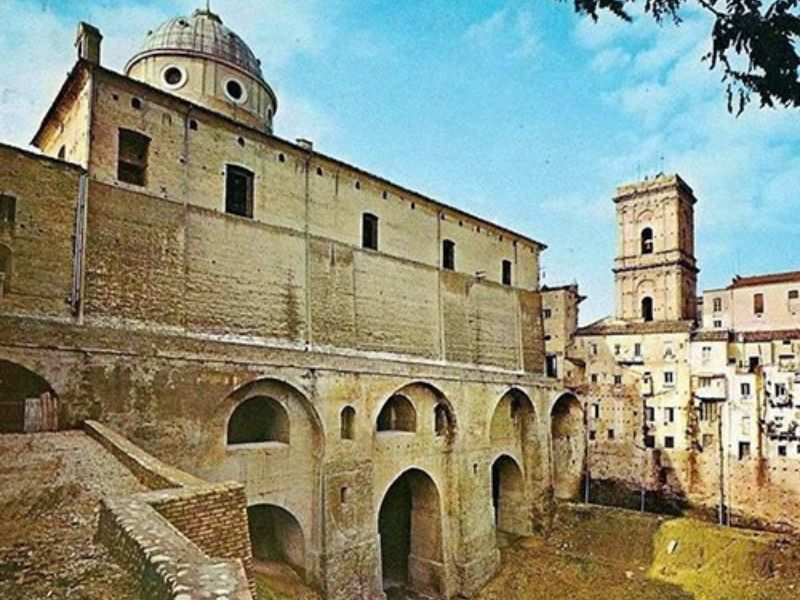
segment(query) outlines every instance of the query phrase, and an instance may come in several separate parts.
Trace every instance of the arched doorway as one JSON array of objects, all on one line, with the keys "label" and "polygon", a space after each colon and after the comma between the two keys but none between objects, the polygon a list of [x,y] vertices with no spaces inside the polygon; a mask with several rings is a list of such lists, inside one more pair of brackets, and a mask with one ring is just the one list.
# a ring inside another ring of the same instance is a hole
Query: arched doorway
[{"label": "arched doorway", "polygon": [[502,455],[494,461],[492,468],[492,497],[496,529],[503,532],[519,534],[529,533],[530,527],[530,519],[527,514],[524,487],[524,479],[521,469],[515,460],[507,455]]},{"label": "arched doorway", "polygon": [[247,512],[250,538],[253,552],[253,556],[256,561],[287,564],[301,576],[305,577],[305,539],[301,526],[295,517],[288,511],[275,505],[267,504],[259,504],[248,507]]},{"label": "arched doorway", "polygon": [[554,496],[558,499],[576,499],[580,498],[584,475],[586,443],[583,410],[577,398],[572,393],[565,393],[558,398],[554,404],[551,413],[551,448]]},{"label": "arched doorway", "polygon": [[42,377],[20,365],[6,360],[0,360],[0,433],[16,433],[57,430],[58,426],[58,398],[51,385]]},{"label": "arched doorway", "polygon": [[402,474],[389,488],[381,503],[378,516],[378,526],[380,539],[383,588],[389,598],[405,598],[406,592],[439,595],[443,586],[443,554],[441,508],[439,492],[432,478],[420,469],[411,469]]}]

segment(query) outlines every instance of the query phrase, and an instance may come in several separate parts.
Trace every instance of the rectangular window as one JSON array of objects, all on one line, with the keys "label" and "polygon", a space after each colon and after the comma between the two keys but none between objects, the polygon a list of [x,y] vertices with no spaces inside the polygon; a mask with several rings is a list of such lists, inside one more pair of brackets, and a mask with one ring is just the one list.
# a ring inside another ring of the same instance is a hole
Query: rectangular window
[{"label": "rectangular window", "polygon": [[444,240],[442,244],[442,265],[443,269],[452,271],[455,270],[455,243],[450,240]]},{"label": "rectangular window", "polygon": [[789,291],[788,292],[788,300],[796,300],[800,299],[800,291],[798,290],[791,290]]},{"label": "rectangular window", "polygon": [[716,312],[720,312],[722,309],[722,299],[720,298],[714,298],[713,301],[713,311]]},{"label": "rectangular window", "polygon": [[741,431],[742,435],[750,435],[751,420],[749,416],[743,416],[741,420]]},{"label": "rectangular window", "polygon": [[551,309],[547,308],[543,309],[543,317],[544,319],[548,319],[551,318],[552,314],[552,313]]},{"label": "rectangular window", "polygon": [[150,138],[138,132],[125,129],[118,129],[118,154],[117,179],[122,182],[139,186],[145,186],[147,182],[147,172]]},{"label": "rectangular window", "polygon": [[621,352],[621,346],[620,344],[616,344],[614,347],[614,353],[615,355],[619,355]]},{"label": "rectangular window", "polygon": [[754,314],[759,315],[764,314],[764,296],[761,292],[753,295],[753,306]]},{"label": "rectangular window", "polygon": [[774,386],[774,390],[775,396],[785,396],[787,393],[787,388],[786,384],[781,382],[782,383],[775,383]]},{"label": "rectangular window", "polygon": [[702,436],[702,449],[710,449],[714,443],[714,434],[704,433]]},{"label": "rectangular window", "polygon": [[370,213],[364,213],[362,216],[362,247],[366,249],[377,250],[378,248],[378,224],[379,220],[377,216]]},{"label": "rectangular window", "polygon": [[614,378],[614,385],[617,386],[621,386],[622,384],[622,376],[620,375],[615,375]]},{"label": "rectangular window", "polygon": [[787,446],[783,445],[779,445],[781,446],[778,446],[778,455],[783,457],[787,456]]},{"label": "rectangular window", "polygon": [[750,383],[741,383],[740,388],[741,396],[744,398],[749,398],[751,393],[751,387]]},{"label": "rectangular window", "polygon": [[665,371],[667,372],[664,372],[664,381],[665,385],[674,385],[674,372],[669,371]]},{"label": "rectangular window", "polygon": [[675,421],[675,408],[671,407],[664,408],[665,412],[665,421],[671,423]]},{"label": "rectangular window", "polygon": [[646,407],[645,410],[645,415],[647,422],[651,422],[655,421],[655,408],[653,407]]},{"label": "rectangular window", "polygon": [[594,430],[590,430],[589,433],[589,440],[592,441],[596,440],[596,431]]},{"label": "rectangular window", "polygon": [[713,323],[713,327],[716,328],[722,328],[722,321],[720,320],[715,320]]},{"label": "rectangular window", "polygon": [[641,344],[637,342],[634,346],[634,354],[637,358],[642,356],[642,351]]},{"label": "rectangular window", "polygon": [[11,224],[15,222],[16,214],[16,198],[8,195],[0,195],[0,224]]},{"label": "rectangular window", "polygon": [[652,435],[645,435],[644,438],[644,443],[645,447],[650,449],[655,448],[655,437]]},{"label": "rectangular window", "polygon": [[594,384],[598,383],[598,375],[596,374],[591,374],[591,382]]},{"label": "rectangular window", "polygon": [[557,369],[557,357],[554,355],[547,355],[545,365],[546,372],[546,376],[551,378],[555,378],[558,376]]},{"label": "rectangular window", "polygon": [[226,165],[226,185],[225,208],[226,213],[251,218],[253,217],[253,204],[254,174],[246,169],[232,165]]},{"label": "rectangular window", "polygon": [[593,404],[593,418],[598,419],[600,418],[600,405],[598,404]]},{"label": "rectangular window", "polygon": [[615,433],[614,429],[609,429],[607,433],[608,435],[608,439],[610,440],[614,440],[615,438]]},{"label": "rectangular window", "polygon": [[739,442],[739,446],[738,459],[742,460],[746,459],[750,457],[750,442]]},{"label": "rectangular window", "polygon": [[671,449],[675,447],[674,438],[673,436],[665,436],[664,441],[664,447],[668,449]]},{"label": "rectangular window", "polygon": [[512,265],[511,261],[503,260],[502,263],[502,284],[511,286],[512,282]]}]

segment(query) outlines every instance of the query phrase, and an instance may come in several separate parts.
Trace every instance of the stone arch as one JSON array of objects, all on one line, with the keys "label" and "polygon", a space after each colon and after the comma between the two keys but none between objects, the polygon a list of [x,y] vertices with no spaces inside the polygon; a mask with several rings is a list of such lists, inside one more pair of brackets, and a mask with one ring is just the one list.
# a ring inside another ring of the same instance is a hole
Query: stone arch
[{"label": "stone arch", "polygon": [[228,420],[226,441],[228,445],[233,445],[251,443],[277,442],[286,444],[290,443],[290,422],[288,414],[284,406],[274,398],[259,395],[250,397],[236,405]]},{"label": "stone arch", "polygon": [[398,593],[403,594],[408,593],[440,597],[445,588],[443,528],[441,499],[439,489],[433,478],[421,468],[410,468],[401,473],[389,486],[383,495],[377,511],[383,590],[389,594]]},{"label": "stone arch", "polygon": [[499,531],[523,535],[530,533],[530,517],[525,496],[525,484],[523,470],[517,461],[508,454],[502,454],[493,461],[491,471],[492,499],[495,527]]},{"label": "stone arch", "polygon": [[434,408],[434,431],[436,436],[439,437],[443,436],[450,438],[453,434],[453,417],[452,412],[446,403],[439,401]]},{"label": "stone arch", "polygon": [[[409,400],[415,408],[416,414],[420,415],[428,413],[432,415],[431,423],[432,427],[431,433],[435,434],[436,426],[435,411],[437,406],[441,405],[446,410],[449,421],[448,441],[452,441],[455,436],[458,425],[457,416],[452,404],[445,394],[437,387],[424,381],[415,381],[406,384],[394,391],[380,407],[379,415],[390,399],[396,396],[401,396]],[[374,419],[377,424],[378,416]],[[422,423],[428,423],[425,419]]]},{"label": "stone arch", "polygon": [[584,479],[586,455],[586,440],[584,414],[583,408],[577,397],[571,392],[564,392],[556,398],[551,408],[551,456],[553,492],[556,499],[579,499]]},{"label": "stone arch", "polygon": [[18,433],[54,430],[58,428],[58,395],[46,379],[18,363],[0,359],[0,433]]},{"label": "stone arch", "polygon": [[250,381],[242,385],[229,394],[221,405],[225,415],[226,430],[232,416],[237,407],[252,398],[263,397],[277,401],[288,412],[289,430],[293,430],[295,425],[293,421],[301,417],[306,421],[311,437],[313,456],[320,457],[324,450],[324,444],[323,423],[317,411],[308,398],[299,388],[292,384],[275,378],[258,378]]},{"label": "stone arch", "polygon": [[402,394],[394,394],[384,403],[380,411],[376,420],[376,432],[400,431],[405,432],[416,432],[417,424],[416,408],[410,399]]},{"label": "stone arch", "polygon": [[495,405],[490,421],[489,432],[489,438],[492,443],[515,440],[523,441],[535,438],[536,412],[533,403],[527,394],[518,388],[511,388],[501,396]]},{"label": "stone arch", "polygon": [[288,565],[304,578],[306,574],[306,538],[299,520],[289,510],[274,504],[261,503],[248,506],[247,510],[249,534],[253,553],[253,558],[257,561],[282,563]]},{"label": "stone arch", "polygon": [[349,405],[343,408],[340,413],[340,439],[345,440],[354,440],[356,435],[355,428],[356,409]]}]

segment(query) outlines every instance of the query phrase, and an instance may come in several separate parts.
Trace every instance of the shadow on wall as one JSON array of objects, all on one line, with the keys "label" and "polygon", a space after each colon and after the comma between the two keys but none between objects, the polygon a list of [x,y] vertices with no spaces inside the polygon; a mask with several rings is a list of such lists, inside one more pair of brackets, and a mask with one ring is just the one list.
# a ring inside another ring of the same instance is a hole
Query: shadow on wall
[{"label": "shadow on wall", "polygon": [[556,400],[551,411],[551,450],[553,493],[557,500],[576,500],[582,497],[586,466],[586,434],[583,409],[577,397],[570,393],[564,393]]},{"label": "shadow on wall", "polygon": [[5,360],[0,360],[0,433],[16,433],[58,430],[58,416],[59,406],[57,394],[45,379],[32,371],[18,364]]}]

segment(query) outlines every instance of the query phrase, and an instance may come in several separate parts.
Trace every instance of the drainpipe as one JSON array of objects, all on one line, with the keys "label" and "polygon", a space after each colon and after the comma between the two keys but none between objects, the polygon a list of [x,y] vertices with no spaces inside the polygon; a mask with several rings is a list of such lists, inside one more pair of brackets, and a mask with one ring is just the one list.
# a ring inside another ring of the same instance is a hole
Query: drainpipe
[{"label": "drainpipe", "polygon": [[78,325],[82,325],[84,318],[84,305],[83,301],[85,274],[86,235],[87,219],[88,177],[85,173],[80,175],[77,198],[73,242],[73,256],[71,294],[69,299],[71,311],[76,320]]},{"label": "drainpipe", "polygon": [[313,145],[310,141],[298,138],[297,143],[306,153],[303,165],[304,171],[304,227],[305,249],[305,277],[306,331],[305,350],[310,351],[313,346],[311,315],[311,259],[310,254],[311,250],[310,245],[310,166],[313,155]]}]

